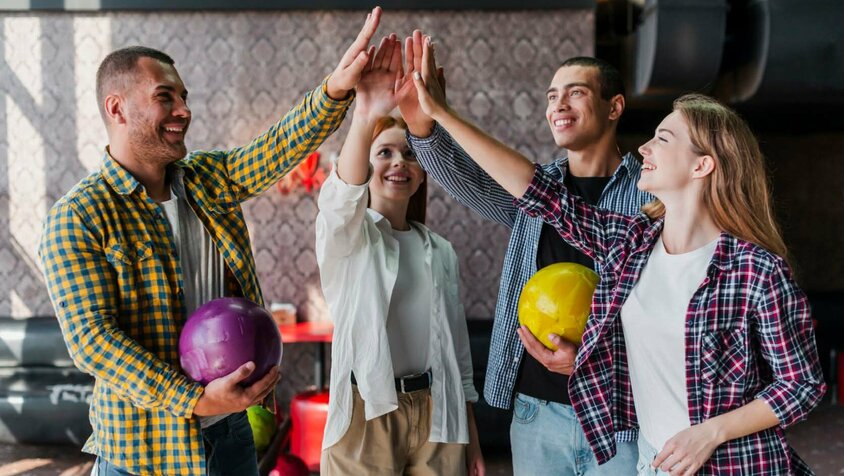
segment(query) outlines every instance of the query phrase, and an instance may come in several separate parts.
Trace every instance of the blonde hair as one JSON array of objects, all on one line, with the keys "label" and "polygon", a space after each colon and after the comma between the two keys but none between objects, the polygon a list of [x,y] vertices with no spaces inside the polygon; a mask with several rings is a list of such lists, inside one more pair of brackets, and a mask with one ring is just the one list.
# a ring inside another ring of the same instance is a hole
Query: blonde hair
[{"label": "blonde hair", "polygon": [[[674,101],[673,110],[679,112],[687,124],[693,152],[698,155],[710,155],[715,162],[714,171],[707,177],[708,185],[703,192],[703,202],[719,228],[743,240],[757,244],[786,259],[787,250],[774,215],[770,188],[762,154],[757,141],[747,124],[731,109],[714,99],[700,94],[687,94]],[[646,205],[642,209],[650,218],[657,218],[665,214],[664,204],[657,200]]]},{"label": "blonde hair", "polygon": [[[427,174],[425,174],[425,178],[420,184],[416,192],[410,197],[406,214],[406,219],[424,224],[426,219],[427,191]],[[391,116],[383,116],[376,120],[371,140],[374,144],[375,139],[385,130],[396,127],[407,131],[407,126],[403,119]]]}]

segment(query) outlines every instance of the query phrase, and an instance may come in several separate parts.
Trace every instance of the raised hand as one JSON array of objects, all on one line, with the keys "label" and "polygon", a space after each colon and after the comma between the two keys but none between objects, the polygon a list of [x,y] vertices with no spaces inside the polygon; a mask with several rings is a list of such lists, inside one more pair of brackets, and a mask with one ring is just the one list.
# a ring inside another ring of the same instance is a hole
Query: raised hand
[{"label": "raised hand", "polygon": [[413,71],[414,83],[416,87],[419,105],[423,112],[437,122],[442,114],[451,114],[450,108],[447,104],[444,87],[440,82],[436,76],[438,69],[435,59],[434,52],[434,48],[430,38],[426,36],[422,42],[422,52],[421,71]]},{"label": "raised hand", "polygon": [[[435,122],[420,107],[417,93],[413,78],[414,72],[421,72],[422,68],[423,38],[421,31],[415,30],[412,36],[405,39],[405,58],[406,66],[403,74],[396,83],[396,97],[401,114],[412,134],[418,137],[424,137],[429,136]],[[445,82],[442,68],[437,68],[437,78],[443,91],[445,90]]]},{"label": "raised hand", "polygon": [[388,114],[396,107],[395,84],[401,73],[401,44],[394,33],[382,40],[376,53],[372,47],[368,54],[374,58],[364,69],[356,89],[357,93],[355,115],[361,115],[369,119],[375,119]]},{"label": "raised hand", "polygon": [[381,7],[376,7],[367,16],[366,20],[357,37],[345,53],[337,66],[330,76],[327,84],[328,94],[332,99],[342,99],[348,96],[349,91],[356,87],[364,69],[372,60],[369,43],[375,32],[380,21]]}]

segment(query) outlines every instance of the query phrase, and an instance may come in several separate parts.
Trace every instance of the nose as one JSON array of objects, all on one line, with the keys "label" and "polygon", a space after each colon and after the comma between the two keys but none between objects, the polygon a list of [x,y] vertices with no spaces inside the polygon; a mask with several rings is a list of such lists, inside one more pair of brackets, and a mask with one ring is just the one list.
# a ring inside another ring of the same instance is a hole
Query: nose
[{"label": "nose", "polygon": [[174,116],[183,118],[190,119],[191,115],[191,111],[185,99],[181,98],[178,98],[172,112]]},{"label": "nose", "polygon": [[650,155],[651,151],[650,146],[651,141],[649,141],[639,146],[638,150],[641,156],[645,157],[649,155]]},{"label": "nose", "polygon": [[552,105],[553,110],[557,112],[562,112],[566,111],[570,109],[570,107],[564,95],[561,94]]}]

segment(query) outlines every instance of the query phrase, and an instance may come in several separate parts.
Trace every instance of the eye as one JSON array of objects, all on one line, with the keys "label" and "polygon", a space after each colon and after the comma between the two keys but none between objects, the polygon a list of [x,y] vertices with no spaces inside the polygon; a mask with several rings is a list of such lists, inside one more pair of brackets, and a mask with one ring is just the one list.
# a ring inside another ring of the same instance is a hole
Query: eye
[{"label": "eye", "polygon": [[547,97],[548,101],[551,102],[557,100],[557,95],[555,94],[549,94]]},{"label": "eye", "polygon": [[392,156],[392,151],[388,148],[383,148],[377,151],[376,157],[381,158],[391,158]]},{"label": "eye", "polygon": [[667,139],[663,137],[657,136],[658,141],[667,143],[668,141]]},{"label": "eye", "polygon": [[570,91],[570,95],[575,97],[583,95],[583,91],[578,89],[577,89]]}]

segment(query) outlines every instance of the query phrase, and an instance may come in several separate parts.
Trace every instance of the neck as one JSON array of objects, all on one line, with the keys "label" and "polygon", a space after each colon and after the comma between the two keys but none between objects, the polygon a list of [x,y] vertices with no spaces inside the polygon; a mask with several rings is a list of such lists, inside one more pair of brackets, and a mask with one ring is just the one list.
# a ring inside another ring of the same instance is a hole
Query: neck
[{"label": "neck", "polygon": [[693,197],[678,197],[674,199],[667,199],[663,201],[666,209],[664,227],[662,234],[663,243],[667,252],[671,254],[680,254],[689,252],[699,248],[716,239],[722,231],[716,224],[700,199],[698,194]]},{"label": "neck", "polygon": [[615,171],[621,163],[621,155],[615,140],[604,140],[587,147],[577,150],[569,150],[568,155],[568,168],[573,175],[577,177],[609,177],[613,175]]},{"label": "neck", "polygon": [[111,157],[133,176],[138,182],[142,184],[148,195],[156,202],[168,201],[170,197],[170,192],[166,178],[166,165],[160,164],[150,161],[146,161],[138,160],[127,146],[120,144],[108,145],[107,149]]},{"label": "neck", "polygon": [[406,217],[408,205],[408,201],[380,200],[371,196],[371,202],[370,207],[385,217],[390,223],[392,228],[395,230],[405,231],[410,229]]}]

